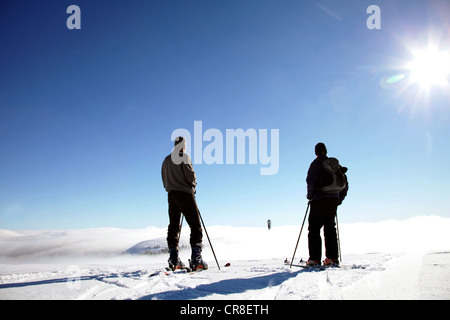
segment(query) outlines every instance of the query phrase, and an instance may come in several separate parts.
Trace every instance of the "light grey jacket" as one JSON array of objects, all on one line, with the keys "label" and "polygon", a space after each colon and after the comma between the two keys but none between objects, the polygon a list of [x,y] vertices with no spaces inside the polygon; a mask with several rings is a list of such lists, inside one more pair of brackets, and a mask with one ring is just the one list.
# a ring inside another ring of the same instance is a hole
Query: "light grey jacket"
[{"label": "light grey jacket", "polygon": [[195,194],[196,180],[196,175],[194,170],[192,164],[190,156],[185,153],[180,152],[179,154],[174,152],[177,152],[176,147],[173,152],[164,159],[162,166],[161,172],[163,184],[167,192],[174,190],[176,190]]}]

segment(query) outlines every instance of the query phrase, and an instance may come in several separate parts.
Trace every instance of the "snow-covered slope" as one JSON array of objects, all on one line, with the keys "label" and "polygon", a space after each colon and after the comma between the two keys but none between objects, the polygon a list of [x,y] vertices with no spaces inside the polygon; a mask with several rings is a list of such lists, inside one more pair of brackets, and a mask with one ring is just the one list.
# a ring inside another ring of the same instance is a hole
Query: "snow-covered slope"
[{"label": "snow-covered slope", "polygon": [[[213,300],[220,299],[249,300],[273,299],[286,300],[311,299],[450,299],[450,219],[433,216],[416,218],[405,221],[389,221],[381,223],[340,225],[341,244],[344,268],[335,268],[322,271],[302,269],[284,265],[283,260],[291,257],[300,226],[275,227],[269,231],[265,228],[240,228],[213,226],[208,229],[221,269],[217,267],[209,247],[204,248],[204,256],[210,266],[209,270],[192,274],[164,274],[168,254],[144,254],[148,248],[164,248],[165,229],[151,228],[143,230],[103,229],[53,231],[0,231],[0,299],[148,299],[152,300],[187,299]],[[301,239],[295,260],[307,258],[306,232]],[[189,247],[181,250],[181,258],[186,261],[190,254]],[[182,233],[182,243],[187,243],[189,234],[187,228]],[[231,267],[223,267],[229,261]]]},{"label": "snow-covered slope", "polygon": [[189,299],[213,300],[217,299],[252,300],[347,299],[450,299],[450,252],[438,253],[395,255],[373,254],[344,256],[347,268],[334,268],[321,271],[298,268],[290,268],[278,259],[239,261],[232,261],[230,267],[222,267],[220,271],[212,265],[209,270],[192,274],[166,274],[163,269],[166,264],[162,262],[147,264],[143,263],[115,264],[51,265],[3,266],[0,287],[0,299],[141,299],[158,300]]},{"label": "snow-covered slope", "polygon": [[124,254],[158,254],[167,253],[168,251],[167,245],[164,244],[164,239],[157,239],[153,240],[148,240],[140,242],[125,251],[124,250]]}]

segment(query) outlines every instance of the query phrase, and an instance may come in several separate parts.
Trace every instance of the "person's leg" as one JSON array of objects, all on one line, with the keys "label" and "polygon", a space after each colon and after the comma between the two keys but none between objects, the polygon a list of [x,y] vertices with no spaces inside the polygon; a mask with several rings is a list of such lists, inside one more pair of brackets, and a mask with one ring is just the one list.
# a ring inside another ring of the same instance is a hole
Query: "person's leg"
[{"label": "person's leg", "polygon": [[176,263],[178,256],[178,248],[180,232],[180,225],[181,211],[177,204],[177,194],[174,190],[168,193],[168,202],[169,224],[167,234],[167,243],[170,253],[170,260],[174,263]]},{"label": "person's leg", "polygon": [[325,249],[325,254],[327,258],[337,262],[338,256],[338,251],[337,236],[335,219],[337,208],[338,199],[332,198],[326,198],[324,209],[325,217],[324,227]]},{"label": "person's leg", "polygon": [[183,192],[180,192],[180,195],[178,199],[178,205],[184,215],[187,222],[189,226],[191,231],[190,238],[190,245],[197,244],[202,244],[203,235],[199,213],[196,201],[195,200],[195,195]]},{"label": "person's leg", "polygon": [[207,269],[208,267],[207,263],[203,259],[201,254],[202,252],[202,244],[203,234],[199,212],[195,198],[195,195],[186,193],[183,197],[183,204],[181,205],[181,209],[191,230],[190,240],[190,244],[192,249],[191,262],[191,267],[195,270],[200,268]]},{"label": "person's leg", "polygon": [[196,244],[201,246],[203,239],[203,232],[198,208],[194,194],[191,194],[187,202],[188,206],[185,212],[185,218],[189,225],[191,230],[190,239],[190,245]]},{"label": "person's leg", "polygon": [[320,262],[321,258],[322,250],[322,242],[320,234],[320,231],[323,225],[321,199],[317,200],[311,201],[310,208],[310,212],[308,220],[309,225],[308,228],[309,232],[308,233],[308,237],[309,259],[311,261],[316,261]]}]

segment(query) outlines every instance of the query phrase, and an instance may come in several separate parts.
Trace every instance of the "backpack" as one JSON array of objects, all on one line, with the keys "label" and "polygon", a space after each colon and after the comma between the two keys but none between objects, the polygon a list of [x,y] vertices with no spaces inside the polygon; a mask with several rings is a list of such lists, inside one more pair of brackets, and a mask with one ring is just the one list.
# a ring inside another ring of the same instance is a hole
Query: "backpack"
[{"label": "backpack", "polygon": [[347,168],[340,166],[338,159],[334,158],[326,158],[322,163],[323,169],[324,167],[324,172],[322,176],[322,181],[320,190],[324,193],[331,194],[338,193],[345,189],[347,185],[347,178],[345,174],[347,172]]}]

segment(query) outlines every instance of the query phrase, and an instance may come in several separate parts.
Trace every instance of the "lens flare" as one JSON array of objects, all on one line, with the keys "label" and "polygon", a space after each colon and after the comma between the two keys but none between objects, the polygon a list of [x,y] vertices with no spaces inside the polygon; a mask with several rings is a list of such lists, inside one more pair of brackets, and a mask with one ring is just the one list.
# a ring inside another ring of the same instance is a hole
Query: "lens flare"
[{"label": "lens flare", "polygon": [[386,79],[386,83],[389,84],[393,84],[398,82],[404,79],[405,78],[405,74],[399,74],[392,76]]}]

